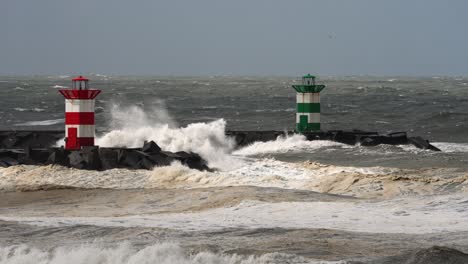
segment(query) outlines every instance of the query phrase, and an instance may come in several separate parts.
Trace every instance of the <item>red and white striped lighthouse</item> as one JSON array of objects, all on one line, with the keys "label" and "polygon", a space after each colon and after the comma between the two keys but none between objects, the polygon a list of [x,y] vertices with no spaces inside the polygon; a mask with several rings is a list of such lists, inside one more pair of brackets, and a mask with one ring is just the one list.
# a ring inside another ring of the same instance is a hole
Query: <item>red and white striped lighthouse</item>
[{"label": "red and white striped lighthouse", "polygon": [[82,76],[80,76],[72,79],[73,85],[71,89],[60,89],[59,91],[65,98],[65,148],[71,150],[77,150],[84,146],[94,146],[95,128],[94,106],[96,97],[102,90],[89,89],[89,80]]}]

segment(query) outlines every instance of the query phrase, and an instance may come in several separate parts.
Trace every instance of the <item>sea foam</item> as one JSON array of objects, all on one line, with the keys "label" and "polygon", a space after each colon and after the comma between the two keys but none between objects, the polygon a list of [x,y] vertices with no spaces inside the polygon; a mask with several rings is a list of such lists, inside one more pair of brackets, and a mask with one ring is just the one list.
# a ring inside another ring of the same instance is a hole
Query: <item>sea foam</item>
[{"label": "sea foam", "polygon": [[62,263],[77,264],[81,263],[92,264],[143,264],[147,263],[172,264],[213,264],[217,263],[234,264],[256,264],[279,263],[312,263],[334,264],[346,263],[341,261],[318,261],[308,260],[302,257],[287,254],[277,253],[270,253],[258,256],[244,256],[212,253],[204,251],[196,253],[190,253],[179,245],[174,243],[162,243],[151,245],[141,248],[136,248],[129,244],[124,242],[111,247],[98,244],[84,244],[73,246],[63,246],[48,250],[41,249],[24,244],[4,247],[0,247],[0,264],[7,263],[38,264],[57,264]]},{"label": "sea foam", "polygon": [[60,119],[45,120],[39,121],[29,121],[27,122],[14,124],[14,126],[48,126],[63,123],[64,121],[64,119],[62,118]]},{"label": "sea foam", "polygon": [[355,232],[420,234],[454,232],[462,232],[468,230],[467,216],[468,200],[464,194],[438,196],[394,198],[382,201],[365,201],[361,200],[349,201],[278,202],[274,203],[245,200],[236,205],[229,207],[223,207],[194,212],[144,214],[124,216],[87,217],[37,216],[0,216],[0,220],[25,223],[30,225],[60,227],[65,226],[88,225],[107,227],[146,227],[165,228],[186,231],[215,231],[232,228],[283,228],[287,229],[296,228],[320,228],[341,230]]},{"label": "sea foam", "polygon": [[296,134],[289,136],[287,135],[278,137],[275,141],[259,142],[255,142],[248,146],[242,148],[233,152],[234,155],[249,156],[262,154],[277,153],[295,152],[308,151],[314,151],[322,148],[333,147],[338,147],[342,148],[351,147],[344,144],[336,142],[330,141],[320,140],[308,141],[305,136]]}]

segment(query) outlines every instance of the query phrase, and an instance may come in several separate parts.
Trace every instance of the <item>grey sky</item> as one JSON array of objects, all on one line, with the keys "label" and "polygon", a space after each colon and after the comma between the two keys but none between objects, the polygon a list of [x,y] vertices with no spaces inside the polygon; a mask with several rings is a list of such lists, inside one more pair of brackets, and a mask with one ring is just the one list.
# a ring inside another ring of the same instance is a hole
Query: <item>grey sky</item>
[{"label": "grey sky", "polygon": [[387,0],[360,0],[348,1],[328,0],[318,1],[234,0],[230,1],[216,0],[157,1],[153,0],[0,0],[0,74],[68,74],[81,73],[175,75],[199,75],[222,74],[245,75],[295,75],[307,72],[336,75],[362,74],[379,75],[467,75],[468,63],[468,0]]}]

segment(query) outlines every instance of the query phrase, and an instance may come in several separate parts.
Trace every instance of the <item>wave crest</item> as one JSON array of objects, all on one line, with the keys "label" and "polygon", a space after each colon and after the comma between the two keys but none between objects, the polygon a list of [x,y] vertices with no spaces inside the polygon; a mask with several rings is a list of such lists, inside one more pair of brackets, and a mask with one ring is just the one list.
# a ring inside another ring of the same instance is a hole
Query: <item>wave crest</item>
[{"label": "wave crest", "polygon": [[277,153],[295,152],[304,151],[310,151],[328,147],[340,147],[344,148],[346,147],[351,147],[341,143],[331,141],[321,140],[308,141],[304,135],[295,134],[291,136],[279,136],[276,140],[272,141],[262,142],[256,142],[250,145],[235,151],[233,154],[238,155],[249,156],[262,154]]},{"label": "wave crest", "polygon": [[91,171],[55,166],[36,166],[24,165],[5,168],[0,168],[0,191],[27,191],[72,188],[94,189],[98,188],[115,189],[144,189],[161,188],[165,189],[186,188],[198,188],[240,186],[272,187],[315,191],[325,193],[348,195],[359,197],[391,197],[403,195],[446,193],[451,192],[468,192],[468,174],[450,169],[422,169],[410,170],[380,167],[348,167],[328,165],[313,162],[295,163],[290,163],[269,159],[244,159],[244,166],[228,171],[209,172],[194,170],[177,163],[169,166],[155,167],[152,171],[142,170],[115,169],[103,171]]},{"label": "wave crest", "polygon": [[130,243],[121,243],[114,247],[106,247],[101,245],[91,244],[83,244],[76,246],[69,247],[65,246],[58,247],[52,250],[45,250],[29,246],[25,244],[0,248],[0,263],[48,264],[59,263],[63,263],[76,264],[80,263],[95,264],[103,264],[107,263],[118,264],[135,264],[148,263],[171,264],[199,264],[203,263],[250,264],[285,263],[346,263],[344,262],[336,262],[308,261],[302,257],[288,254],[278,253],[270,253],[258,256],[246,256],[222,254],[218,254],[204,251],[192,254],[175,243],[161,243],[148,246],[138,249],[130,245]]}]

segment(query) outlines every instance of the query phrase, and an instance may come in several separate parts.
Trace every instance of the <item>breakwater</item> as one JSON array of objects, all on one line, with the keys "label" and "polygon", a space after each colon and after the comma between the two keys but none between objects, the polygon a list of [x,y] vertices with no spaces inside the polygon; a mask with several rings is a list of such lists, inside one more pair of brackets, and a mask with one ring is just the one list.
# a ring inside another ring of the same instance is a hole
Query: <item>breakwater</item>
[{"label": "breakwater", "polygon": [[[58,130],[54,131],[0,131],[0,166],[5,167],[22,164],[38,165],[43,164],[54,164],[81,169],[104,170],[115,168],[150,169],[156,166],[168,165],[176,161],[195,169],[202,170],[209,170],[207,163],[196,153],[179,151],[175,152],[165,151],[152,141],[146,142],[139,148],[113,148],[85,147],[80,150],[70,151],[56,146],[57,142],[65,136],[63,131]],[[380,144],[397,145],[411,144],[418,148],[436,151],[441,151],[421,137],[408,137],[406,132],[400,132],[384,134],[374,132],[355,130],[349,131],[332,130],[303,133],[308,140],[329,140],[352,145],[359,144],[363,146],[375,146]],[[273,140],[283,135],[292,135],[293,131],[227,131],[225,136],[232,137],[235,141],[237,146],[245,146],[258,141],[264,142]]]}]

